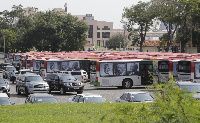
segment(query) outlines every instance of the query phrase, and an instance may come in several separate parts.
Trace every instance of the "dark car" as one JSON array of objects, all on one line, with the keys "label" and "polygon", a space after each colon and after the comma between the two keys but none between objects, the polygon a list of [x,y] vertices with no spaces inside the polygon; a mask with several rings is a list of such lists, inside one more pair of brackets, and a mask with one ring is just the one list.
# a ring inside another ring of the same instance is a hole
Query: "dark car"
[{"label": "dark car", "polygon": [[6,93],[10,98],[10,88],[7,81],[6,81],[2,78],[0,78],[0,93]]},{"label": "dark car", "polygon": [[58,103],[56,99],[53,95],[49,94],[44,94],[38,93],[40,94],[31,94],[26,98],[25,103],[35,103],[33,104],[38,103]]},{"label": "dark car", "polygon": [[197,92],[192,94],[194,95],[192,95],[195,99],[200,100],[200,83],[186,82],[176,82],[175,84],[177,87],[178,85],[180,89],[187,89],[187,90],[189,93],[193,91],[193,92]]},{"label": "dark car", "polygon": [[49,85],[49,93],[51,93],[51,91],[60,91],[60,94],[65,94],[67,92],[77,92],[77,94],[81,94],[83,92],[84,86],[82,82],[77,80],[75,77],[69,74],[55,73],[51,73],[53,74],[47,74],[46,80]]}]

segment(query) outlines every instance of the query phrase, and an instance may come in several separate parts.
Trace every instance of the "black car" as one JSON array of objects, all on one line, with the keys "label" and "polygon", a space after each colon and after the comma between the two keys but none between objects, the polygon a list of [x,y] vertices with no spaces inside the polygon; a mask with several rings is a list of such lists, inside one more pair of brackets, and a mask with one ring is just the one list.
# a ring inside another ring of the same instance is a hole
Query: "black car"
[{"label": "black car", "polygon": [[6,81],[2,78],[0,78],[0,93],[6,93],[10,98],[10,88],[7,81]]},{"label": "black car", "polygon": [[46,80],[49,85],[49,93],[51,93],[51,91],[60,91],[60,94],[65,94],[67,92],[77,92],[77,94],[82,94],[84,87],[83,83],[80,81],[79,81],[73,76],[69,74],[55,73],[51,73],[53,74],[47,74]]},{"label": "black car", "polygon": [[42,94],[38,93],[40,94],[31,94],[26,98],[25,103],[33,103],[31,104],[40,103],[58,103],[56,99],[53,95],[49,94]]},{"label": "black car", "polygon": [[193,92],[197,92],[192,94],[194,95],[192,95],[195,99],[200,100],[200,83],[186,82],[176,82],[175,85],[179,87],[181,89],[187,89],[187,90],[189,93],[193,91]]}]

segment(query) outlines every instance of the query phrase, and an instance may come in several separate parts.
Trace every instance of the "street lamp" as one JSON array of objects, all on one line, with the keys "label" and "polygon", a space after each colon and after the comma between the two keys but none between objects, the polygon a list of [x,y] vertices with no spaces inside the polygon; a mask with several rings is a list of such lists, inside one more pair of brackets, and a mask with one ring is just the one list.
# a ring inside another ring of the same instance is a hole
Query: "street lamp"
[{"label": "street lamp", "polygon": [[5,37],[6,33],[4,32],[3,32],[4,44],[4,55],[5,53]]}]

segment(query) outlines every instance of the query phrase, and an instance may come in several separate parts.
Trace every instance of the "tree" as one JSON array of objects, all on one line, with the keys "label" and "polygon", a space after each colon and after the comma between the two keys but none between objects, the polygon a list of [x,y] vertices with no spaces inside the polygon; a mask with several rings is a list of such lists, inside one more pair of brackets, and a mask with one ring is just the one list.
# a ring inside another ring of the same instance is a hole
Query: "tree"
[{"label": "tree", "polygon": [[[136,35],[135,30],[133,26],[139,25],[138,30],[138,31],[140,39],[138,43],[140,44],[140,51],[142,51],[142,46],[145,41],[146,33],[149,30],[153,23],[153,18],[154,20],[155,16],[153,12],[151,12],[150,8],[150,4],[148,1],[147,3],[143,2],[140,1],[137,5],[133,5],[133,6],[129,8],[127,7],[124,9],[123,18],[128,20],[128,22],[125,22],[128,28],[128,30],[130,33],[130,35]],[[131,37],[136,37],[134,36],[128,36]]]},{"label": "tree", "polygon": [[78,20],[78,18],[71,16],[73,15],[67,14],[69,15],[64,15],[61,13],[53,11],[46,11],[45,13],[41,12],[35,14],[33,20],[34,18],[34,24],[33,22],[34,27],[25,34],[25,39],[31,42],[31,46],[32,45],[39,51],[49,51],[56,52],[61,50],[63,51],[67,51],[78,50],[83,49],[83,45],[85,44],[86,40],[86,33],[88,29],[88,27],[86,23],[82,21]]},{"label": "tree", "polygon": [[178,26],[180,26],[183,21],[185,15],[188,10],[185,5],[183,1],[182,3],[182,0],[151,0],[151,7],[155,14],[158,19],[164,24],[166,28],[168,33],[169,41],[167,42],[168,50],[170,50],[170,48],[172,45],[172,41],[174,37],[174,35],[177,30]]},{"label": "tree", "polygon": [[127,42],[128,43],[125,36],[119,33],[120,34],[116,34],[111,37],[106,43],[106,46],[110,49],[114,48],[112,49],[116,50],[116,48],[119,48],[127,46]]},{"label": "tree", "polygon": [[182,11],[182,15],[180,17],[182,21],[181,20],[180,26],[178,30],[177,36],[176,39],[177,42],[181,42],[181,52],[185,52],[185,46],[187,42],[192,40],[191,38],[192,34],[194,31],[195,26],[197,26],[196,23],[197,23],[196,18],[194,21],[194,17],[197,15],[199,15],[198,8],[199,10],[198,3],[200,1],[196,0],[192,0],[188,1],[186,0],[182,0],[184,1],[180,1],[179,4],[181,4],[183,6],[184,10]]}]

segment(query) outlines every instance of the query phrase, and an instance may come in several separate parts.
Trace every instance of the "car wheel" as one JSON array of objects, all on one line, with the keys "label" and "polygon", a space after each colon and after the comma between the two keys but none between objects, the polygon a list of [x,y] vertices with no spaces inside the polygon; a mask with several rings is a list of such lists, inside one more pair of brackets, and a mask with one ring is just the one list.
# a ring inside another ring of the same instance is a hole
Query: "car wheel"
[{"label": "car wheel", "polygon": [[28,94],[28,89],[26,87],[25,92],[25,94],[28,98],[29,92]]},{"label": "car wheel", "polygon": [[17,88],[16,86],[16,91],[19,96],[21,93],[18,86]]},{"label": "car wheel", "polygon": [[60,94],[62,95],[66,93],[66,92],[62,86],[60,89]]},{"label": "car wheel", "polygon": [[77,91],[77,94],[82,94],[83,91]]},{"label": "car wheel", "polygon": [[122,87],[125,89],[130,89],[131,88],[133,84],[131,80],[127,79],[125,79],[122,83]]}]

